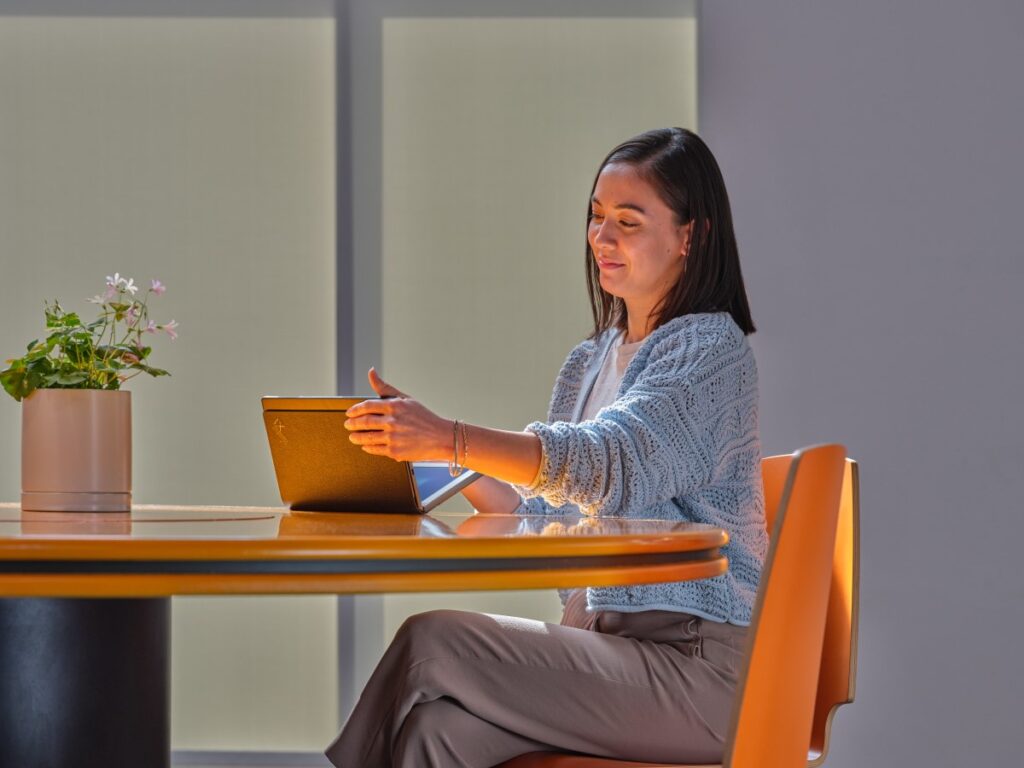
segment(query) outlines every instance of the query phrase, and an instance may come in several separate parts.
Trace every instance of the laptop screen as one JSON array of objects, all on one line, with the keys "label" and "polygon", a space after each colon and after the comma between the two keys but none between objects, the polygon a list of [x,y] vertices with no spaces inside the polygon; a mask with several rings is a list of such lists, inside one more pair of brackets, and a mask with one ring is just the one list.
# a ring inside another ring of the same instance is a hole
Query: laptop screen
[{"label": "laptop screen", "polygon": [[414,462],[413,469],[421,502],[424,506],[429,507],[452,495],[467,484],[470,477],[475,478],[476,474],[468,470],[458,477],[451,477],[446,463],[434,462]]}]

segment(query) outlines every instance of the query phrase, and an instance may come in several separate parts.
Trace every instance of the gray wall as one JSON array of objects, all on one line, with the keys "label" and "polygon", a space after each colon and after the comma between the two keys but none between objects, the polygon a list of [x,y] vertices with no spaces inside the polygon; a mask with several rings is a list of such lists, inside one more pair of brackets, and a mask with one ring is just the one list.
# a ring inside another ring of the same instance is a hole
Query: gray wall
[{"label": "gray wall", "polygon": [[1024,676],[1018,647],[1024,622],[1024,583],[1017,567],[1023,533],[1020,480],[1024,466],[1024,412],[1019,395],[1024,372],[1020,294],[1024,293],[1020,224],[1024,167],[1022,76],[1024,72],[1024,4],[1009,2],[828,2],[709,0],[701,5],[699,95],[702,132],[720,160],[729,188],[756,324],[765,450],[778,453],[813,441],[842,440],[862,465],[862,614],[857,703],[838,715],[832,767],[1019,765],[1024,743],[1020,723]]}]

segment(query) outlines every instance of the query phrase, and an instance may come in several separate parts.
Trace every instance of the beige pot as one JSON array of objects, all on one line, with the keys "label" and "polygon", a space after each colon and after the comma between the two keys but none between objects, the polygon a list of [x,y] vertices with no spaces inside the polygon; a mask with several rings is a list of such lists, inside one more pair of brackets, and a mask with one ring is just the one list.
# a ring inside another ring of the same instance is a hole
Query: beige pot
[{"label": "beige pot", "polygon": [[40,389],[34,392],[22,402],[22,508],[26,510],[74,512],[118,512],[131,510],[131,408],[130,391]]}]

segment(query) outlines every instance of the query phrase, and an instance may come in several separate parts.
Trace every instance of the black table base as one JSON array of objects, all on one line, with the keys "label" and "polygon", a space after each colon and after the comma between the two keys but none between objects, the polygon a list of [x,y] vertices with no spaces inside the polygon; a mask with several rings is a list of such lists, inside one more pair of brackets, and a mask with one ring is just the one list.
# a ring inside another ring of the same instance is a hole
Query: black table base
[{"label": "black table base", "polygon": [[169,656],[168,651],[170,599],[130,599],[0,598],[0,768],[169,768]]}]

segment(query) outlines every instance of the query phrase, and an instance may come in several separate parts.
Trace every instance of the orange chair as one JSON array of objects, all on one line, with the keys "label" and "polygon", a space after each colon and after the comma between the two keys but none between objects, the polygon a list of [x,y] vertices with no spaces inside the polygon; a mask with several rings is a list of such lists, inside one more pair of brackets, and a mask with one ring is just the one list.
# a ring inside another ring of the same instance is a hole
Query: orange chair
[{"label": "orange chair", "polygon": [[[836,707],[852,700],[856,632],[858,480],[856,463],[845,459],[843,446],[829,445],[806,448],[790,456],[771,457],[763,462],[767,515],[772,539],[754,611],[750,647],[740,683],[723,766],[731,768],[799,768],[820,763],[827,747],[828,729]],[[578,755],[531,753],[503,763],[499,768],[698,768],[691,766],[631,762]],[[837,535],[838,523],[847,528]]]},{"label": "orange chair", "polygon": [[[859,611],[859,468],[855,460],[846,458],[827,616],[808,757],[808,768],[819,766],[826,760],[832,720],[839,707],[854,701]],[[785,482],[793,456],[786,454],[764,458],[762,463],[767,528],[772,531]]]}]

